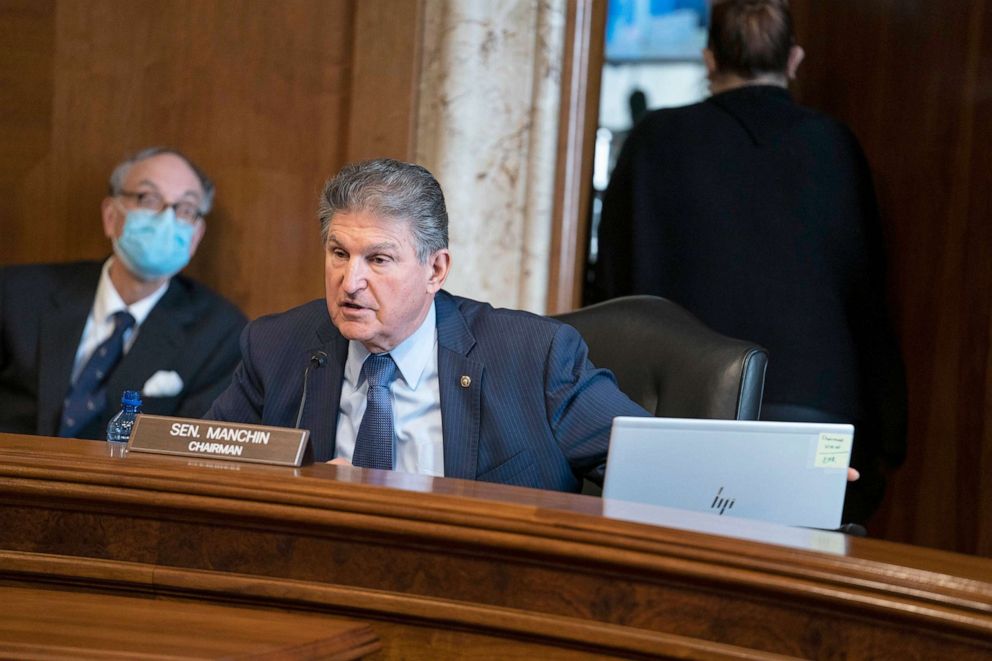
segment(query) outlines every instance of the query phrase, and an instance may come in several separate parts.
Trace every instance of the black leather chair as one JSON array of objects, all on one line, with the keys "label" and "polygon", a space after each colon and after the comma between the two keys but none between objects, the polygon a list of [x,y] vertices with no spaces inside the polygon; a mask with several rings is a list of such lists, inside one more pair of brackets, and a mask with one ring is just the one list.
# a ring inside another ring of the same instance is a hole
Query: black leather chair
[{"label": "black leather chair", "polygon": [[[715,332],[682,307],[666,299],[652,296],[631,296],[614,299],[553,317],[576,327],[589,346],[590,358],[595,365],[613,371],[623,392],[656,416],[674,417],[755,420],[759,417],[768,357],[765,349],[757,344],[728,337]],[[841,526],[838,532],[863,537],[868,533],[862,525],[849,523]],[[586,480],[581,493],[598,496],[602,492],[598,486]]]},{"label": "black leather chair", "polygon": [[576,328],[589,346],[591,360],[596,366],[610,369],[616,376],[620,389],[636,402],[657,416],[674,417],[755,420],[759,417],[767,360],[767,350],[753,343],[731,338],[717,333],[680,306],[666,299],[653,296],[631,296],[611,300],[554,317]]}]

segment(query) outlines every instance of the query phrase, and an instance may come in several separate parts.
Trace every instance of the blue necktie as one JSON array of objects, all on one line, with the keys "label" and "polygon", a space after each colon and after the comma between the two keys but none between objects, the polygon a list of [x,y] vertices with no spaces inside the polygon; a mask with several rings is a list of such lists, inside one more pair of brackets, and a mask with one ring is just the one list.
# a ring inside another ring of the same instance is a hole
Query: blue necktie
[{"label": "blue necktie", "polygon": [[123,352],[123,337],[125,332],[135,324],[135,319],[129,312],[122,310],[113,314],[115,327],[111,336],[96,349],[72,386],[64,404],[59,433],[60,437],[74,437],[107,407],[106,393],[104,384],[109,374],[117,364]]},{"label": "blue necktie", "polygon": [[352,462],[354,466],[391,470],[393,466],[393,437],[394,433],[390,385],[395,376],[397,366],[389,354],[372,354],[366,360],[361,370],[368,382],[367,403],[357,436]]}]

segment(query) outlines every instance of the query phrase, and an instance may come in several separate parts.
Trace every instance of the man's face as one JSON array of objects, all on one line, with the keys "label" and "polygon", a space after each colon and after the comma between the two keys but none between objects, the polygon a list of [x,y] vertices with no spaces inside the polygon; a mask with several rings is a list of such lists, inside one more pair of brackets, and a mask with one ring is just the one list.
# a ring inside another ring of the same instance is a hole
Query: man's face
[{"label": "man's face", "polygon": [[[137,162],[129,170],[123,185],[123,192],[138,194],[147,193],[156,193],[167,205],[185,201],[200,206],[204,196],[200,181],[196,174],[183,159],[174,154],[164,153]],[[107,197],[102,206],[104,231],[106,236],[111,239],[119,238],[122,234],[127,210],[137,207],[137,197],[128,195],[115,198]],[[190,256],[194,254],[205,229],[204,221],[201,219],[196,222],[196,227],[190,246]]]},{"label": "man's face", "polygon": [[335,213],[330,223],[325,258],[325,282],[328,311],[334,324],[346,339],[358,341],[374,354],[390,351],[415,331],[425,318],[435,294],[442,286],[446,277],[450,260],[447,249],[438,250],[422,264],[417,258],[415,244],[409,221],[382,217],[365,211]]}]

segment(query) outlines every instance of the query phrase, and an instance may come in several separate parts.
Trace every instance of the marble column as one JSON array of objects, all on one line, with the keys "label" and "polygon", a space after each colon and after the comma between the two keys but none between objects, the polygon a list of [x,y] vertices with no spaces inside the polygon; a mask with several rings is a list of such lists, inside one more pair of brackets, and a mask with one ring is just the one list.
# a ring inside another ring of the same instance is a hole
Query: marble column
[{"label": "marble column", "polygon": [[546,308],[562,62],[564,56],[565,0],[426,0],[424,54],[416,135],[417,159],[436,175],[446,194],[453,265],[446,288],[454,293],[492,302],[496,306],[520,308],[542,313]]}]

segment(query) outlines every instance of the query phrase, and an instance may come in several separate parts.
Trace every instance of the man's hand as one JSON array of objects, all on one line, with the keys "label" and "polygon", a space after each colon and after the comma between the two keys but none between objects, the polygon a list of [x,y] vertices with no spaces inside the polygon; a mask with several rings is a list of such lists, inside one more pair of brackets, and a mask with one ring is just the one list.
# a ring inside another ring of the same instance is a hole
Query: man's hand
[{"label": "man's hand", "polygon": [[[858,480],[860,476],[859,472],[855,469],[850,467],[848,469],[848,478],[847,478],[849,482],[853,482]],[[330,462],[333,463],[335,462]]]},{"label": "man's hand", "polygon": [[[343,458],[338,457],[326,462],[326,463],[336,465],[341,465],[352,466],[351,462]],[[848,470],[853,470],[852,468]],[[857,479],[856,477],[853,479]]]}]

